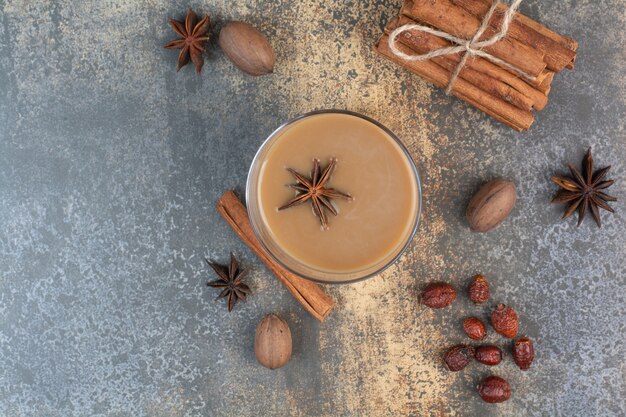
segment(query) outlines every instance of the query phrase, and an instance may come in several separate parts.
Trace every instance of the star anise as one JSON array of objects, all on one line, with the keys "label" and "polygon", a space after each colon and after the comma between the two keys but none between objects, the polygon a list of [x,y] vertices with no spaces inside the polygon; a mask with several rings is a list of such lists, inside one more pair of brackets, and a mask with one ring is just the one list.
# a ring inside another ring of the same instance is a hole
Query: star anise
[{"label": "star anise", "polygon": [[173,19],[169,21],[175,33],[182,37],[172,41],[165,45],[165,48],[172,49],[181,49],[178,59],[177,71],[189,63],[190,57],[196,69],[197,73],[200,73],[204,62],[203,55],[205,42],[209,39],[208,32],[210,24],[208,15],[198,22],[198,17],[190,7],[184,23]]},{"label": "star anise", "polygon": [[583,174],[570,163],[567,164],[573,178],[565,176],[555,176],[551,178],[551,181],[563,188],[553,199],[551,203],[568,203],[568,206],[562,218],[566,218],[573,214],[577,209],[579,210],[578,219],[578,227],[582,222],[589,208],[592,215],[598,226],[601,227],[601,221],[599,211],[599,207],[613,213],[614,211],[607,203],[618,199],[601,191],[611,186],[614,182],[613,180],[604,180],[610,169],[610,166],[600,169],[594,173],[593,170],[593,160],[591,152],[591,148],[589,148],[582,162],[583,168]]},{"label": "star anise", "polygon": [[239,300],[245,302],[247,297],[251,292],[250,288],[241,281],[245,272],[239,269],[239,264],[231,252],[230,266],[226,267],[206,259],[207,264],[212,268],[219,277],[217,281],[208,282],[207,286],[214,288],[221,288],[223,289],[216,299],[216,301],[227,296],[227,302],[228,312],[232,311],[234,307]]},{"label": "star anise", "polygon": [[280,211],[310,201],[314,214],[318,217],[323,228],[328,230],[328,221],[325,210],[330,211],[333,215],[337,216],[338,212],[331,200],[338,198],[349,200],[353,199],[350,195],[325,186],[329,181],[337,162],[336,158],[332,158],[328,166],[322,171],[319,159],[314,159],[310,179],[304,176],[291,168],[286,168],[295,178],[297,182],[288,186],[298,191],[296,197],[289,202],[278,209]]}]

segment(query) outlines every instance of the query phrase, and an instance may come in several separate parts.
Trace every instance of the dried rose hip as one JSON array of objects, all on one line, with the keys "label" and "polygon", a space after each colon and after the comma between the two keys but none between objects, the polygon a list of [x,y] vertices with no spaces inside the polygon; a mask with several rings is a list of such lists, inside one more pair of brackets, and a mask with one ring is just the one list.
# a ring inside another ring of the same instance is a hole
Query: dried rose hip
[{"label": "dried rose hip", "polygon": [[521,370],[525,370],[529,369],[534,358],[534,349],[533,342],[526,336],[516,340],[513,346],[513,357],[514,361]]},{"label": "dried rose hip", "polygon": [[498,403],[506,401],[511,397],[511,387],[507,381],[497,376],[489,376],[480,383],[478,387],[479,394],[484,401],[490,403]]},{"label": "dried rose hip", "polygon": [[440,282],[438,283],[433,283],[426,286],[422,292],[422,300],[423,304],[431,308],[435,308],[437,309],[449,306],[456,298],[456,289],[449,284]]},{"label": "dried rose hip", "polygon": [[475,317],[469,317],[464,319],[463,324],[463,328],[468,337],[474,340],[479,340],[483,339],[486,335],[486,328],[483,322],[479,319]]},{"label": "dried rose hip", "polygon": [[464,345],[457,345],[450,348],[444,353],[443,358],[444,362],[449,370],[454,372],[459,371],[466,367],[473,359],[474,355],[474,349],[472,346]]},{"label": "dried rose hip", "polygon": [[512,308],[502,304],[498,304],[493,312],[491,317],[492,321],[492,325],[498,333],[507,338],[514,338],[518,332],[518,317],[516,313]]},{"label": "dried rose hip", "polygon": [[487,345],[485,346],[481,346],[475,349],[475,358],[477,361],[486,365],[492,366],[496,365],[500,363],[502,359],[502,350],[498,346],[492,345]]},{"label": "dried rose hip", "polygon": [[473,277],[472,281],[468,289],[468,295],[470,300],[477,304],[481,304],[488,300],[490,291],[489,288],[489,284],[485,276],[480,274]]}]

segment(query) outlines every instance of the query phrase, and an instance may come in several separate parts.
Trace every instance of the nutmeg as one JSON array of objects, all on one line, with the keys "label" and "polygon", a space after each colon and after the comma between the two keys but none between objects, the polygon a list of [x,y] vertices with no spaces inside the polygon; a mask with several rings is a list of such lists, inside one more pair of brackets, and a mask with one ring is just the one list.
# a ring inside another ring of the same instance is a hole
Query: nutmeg
[{"label": "nutmeg", "polygon": [[274,369],[282,367],[290,360],[292,351],[292,342],[291,333],[288,324],[275,314],[269,314],[261,320],[257,327],[254,345],[255,354],[257,359],[260,364],[270,369]]},{"label": "nutmeg", "polygon": [[469,223],[471,230],[475,232],[486,232],[492,230],[508,217],[515,205],[516,201],[516,191],[514,183],[501,179],[496,179],[485,184],[480,189],[472,198],[468,206],[466,213],[466,217]]},{"label": "nutmeg", "polygon": [[224,52],[237,68],[250,75],[257,76],[268,74],[273,72],[275,61],[275,54],[269,42],[261,32],[248,23],[238,21],[234,21],[226,24],[220,31],[218,43]]}]

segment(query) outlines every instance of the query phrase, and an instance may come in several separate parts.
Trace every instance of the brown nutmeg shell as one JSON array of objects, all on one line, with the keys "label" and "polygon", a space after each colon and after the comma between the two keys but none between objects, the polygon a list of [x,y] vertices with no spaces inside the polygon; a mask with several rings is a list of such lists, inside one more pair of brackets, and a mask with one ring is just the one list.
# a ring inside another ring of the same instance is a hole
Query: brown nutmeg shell
[{"label": "brown nutmeg shell", "polygon": [[292,351],[292,339],[290,330],[288,324],[275,314],[269,314],[261,320],[257,326],[254,345],[255,354],[257,359],[260,364],[270,369],[274,369],[279,368],[287,364],[291,357]]},{"label": "brown nutmeg shell", "polygon": [[248,23],[238,21],[234,21],[226,24],[220,31],[218,43],[224,52],[237,68],[250,75],[257,76],[268,74],[273,72],[274,65],[276,60],[274,52],[267,38],[258,30]]},{"label": "brown nutmeg shell", "polygon": [[489,182],[482,186],[478,192],[471,199],[466,212],[466,217],[472,231],[477,232],[486,232],[492,230],[508,217],[516,203],[516,189],[513,182],[501,179],[497,179]]},{"label": "brown nutmeg shell", "polygon": [[518,332],[518,317],[516,313],[512,308],[502,304],[498,304],[493,312],[491,317],[492,321],[492,325],[496,332],[507,338],[514,338]]}]

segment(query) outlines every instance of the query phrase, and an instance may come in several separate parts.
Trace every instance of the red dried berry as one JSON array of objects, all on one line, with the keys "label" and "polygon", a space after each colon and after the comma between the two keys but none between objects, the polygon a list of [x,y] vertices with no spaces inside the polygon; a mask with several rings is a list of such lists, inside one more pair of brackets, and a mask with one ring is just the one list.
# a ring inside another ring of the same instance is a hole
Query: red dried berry
[{"label": "red dried berry", "polygon": [[464,345],[457,345],[450,348],[444,353],[443,358],[444,362],[449,370],[454,372],[459,371],[466,367],[473,359],[475,351],[472,346]]},{"label": "red dried berry", "polygon": [[468,289],[468,295],[470,300],[477,304],[481,304],[488,300],[490,292],[489,284],[485,276],[480,274],[473,277],[472,281]]},{"label": "red dried berry", "polygon": [[490,376],[486,378],[479,384],[478,389],[480,395],[483,400],[488,403],[498,403],[506,401],[511,397],[511,387],[507,381],[497,376]]},{"label": "red dried berry", "polygon": [[513,357],[514,361],[521,370],[525,370],[529,369],[534,359],[534,348],[533,343],[526,335],[516,341],[513,345]]},{"label": "red dried berry", "polygon": [[498,365],[502,360],[502,350],[498,346],[492,345],[487,345],[485,346],[481,346],[475,349],[475,359],[479,362],[491,366]]},{"label": "red dried berry", "polygon": [[486,328],[483,322],[479,319],[475,317],[469,317],[464,319],[463,324],[463,328],[468,337],[474,340],[479,340],[483,339],[486,335]]},{"label": "red dried berry", "polygon": [[431,308],[435,308],[437,309],[449,306],[456,298],[456,289],[449,284],[440,282],[438,283],[433,283],[426,286],[422,292],[422,300],[423,304]]},{"label": "red dried berry", "polygon": [[514,338],[518,332],[518,317],[516,313],[512,308],[502,304],[498,304],[493,312],[491,317],[492,321],[492,325],[498,333],[507,338]]}]

